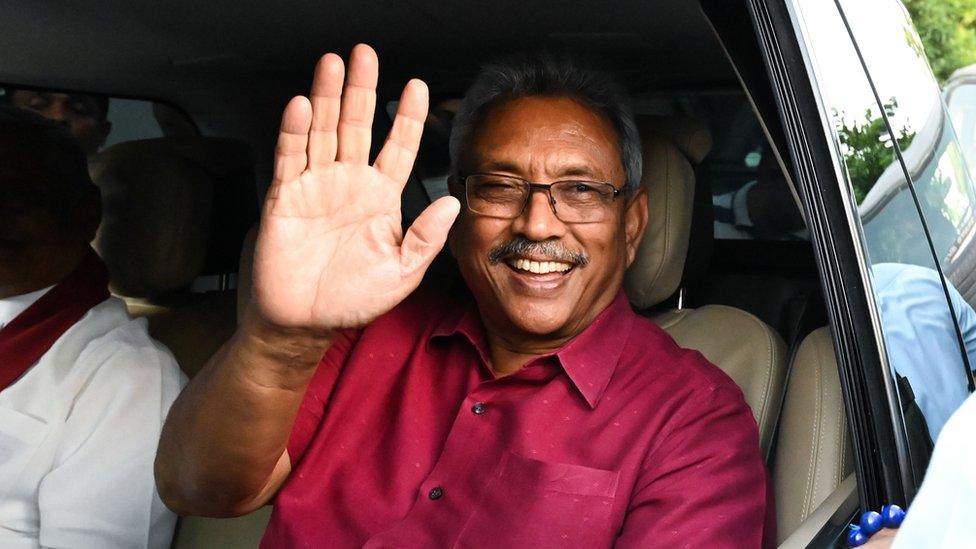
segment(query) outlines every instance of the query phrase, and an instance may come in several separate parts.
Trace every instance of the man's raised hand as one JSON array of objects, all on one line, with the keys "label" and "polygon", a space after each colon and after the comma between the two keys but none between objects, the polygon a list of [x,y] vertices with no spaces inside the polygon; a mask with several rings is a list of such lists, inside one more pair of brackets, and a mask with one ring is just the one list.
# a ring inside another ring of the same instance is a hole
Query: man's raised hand
[{"label": "man's raised hand", "polygon": [[310,97],[293,98],[284,111],[275,156],[275,175],[266,199],[256,245],[253,275],[253,305],[262,319],[278,327],[334,330],[362,326],[394,307],[418,286],[424,273],[444,243],[461,206],[454,197],[444,197],[428,206],[403,236],[401,229],[400,196],[415,160],[428,108],[428,93],[425,83],[413,79],[404,87],[394,124],[373,166],[368,165],[378,72],[378,59],[371,47],[361,44],[352,49],[346,81],[341,57],[327,53],[317,64]]}]

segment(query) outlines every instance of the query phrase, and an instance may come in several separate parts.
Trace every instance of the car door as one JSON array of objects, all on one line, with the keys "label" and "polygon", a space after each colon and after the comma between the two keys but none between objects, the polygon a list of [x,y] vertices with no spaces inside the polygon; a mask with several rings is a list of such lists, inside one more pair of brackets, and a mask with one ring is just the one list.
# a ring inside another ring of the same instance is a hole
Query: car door
[{"label": "car door", "polygon": [[[973,389],[969,350],[976,347],[973,280],[974,184],[917,35],[903,6],[896,0],[793,0],[766,2],[745,1],[756,38],[755,50],[763,59],[764,71],[749,70],[743,54],[750,45],[723,40],[762,118],[768,121],[770,141],[779,148],[804,208],[816,254],[829,314],[855,457],[857,501],[862,510],[890,502],[909,505],[924,475],[933,443],[946,419]],[[815,547],[836,544],[854,513],[849,505],[839,505],[835,514],[809,542]],[[768,95],[776,109],[762,112]],[[725,25],[710,15],[721,36]]]},{"label": "car door", "polygon": [[[836,228],[848,234],[855,249],[860,275],[860,288],[874,334],[877,360],[842,366],[849,417],[860,444],[855,443],[858,473],[881,472],[872,478],[866,474],[860,491],[862,508],[878,507],[879,499],[909,505],[923,478],[933,444],[946,420],[972,391],[971,354],[974,294],[973,269],[974,185],[935,81],[925,59],[922,45],[904,8],[897,0],[839,0],[833,3],[797,0],[789,4],[793,24],[804,47],[805,63],[819,101],[820,120],[836,172],[836,189],[843,200],[847,224]],[[881,484],[870,486],[880,476]]]}]

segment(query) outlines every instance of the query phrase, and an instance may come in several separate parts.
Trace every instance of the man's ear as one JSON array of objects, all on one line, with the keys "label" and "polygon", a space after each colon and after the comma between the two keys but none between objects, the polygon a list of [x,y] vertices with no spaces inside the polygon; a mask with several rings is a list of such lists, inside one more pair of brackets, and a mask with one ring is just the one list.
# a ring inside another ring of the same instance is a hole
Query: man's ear
[{"label": "man's ear", "polygon": [[464,189],[457,175],[452,173],[448,177],[447,181],[449,193],[463,203],[464,195]]},{"label": "man's ear", "polygon": [[645,187],[641,185],[628,202],[625,208],[624,216],[627,258],[627,266],[629,267],[635,259],[637,249],[644,235],[648,220],[648,197]]}]

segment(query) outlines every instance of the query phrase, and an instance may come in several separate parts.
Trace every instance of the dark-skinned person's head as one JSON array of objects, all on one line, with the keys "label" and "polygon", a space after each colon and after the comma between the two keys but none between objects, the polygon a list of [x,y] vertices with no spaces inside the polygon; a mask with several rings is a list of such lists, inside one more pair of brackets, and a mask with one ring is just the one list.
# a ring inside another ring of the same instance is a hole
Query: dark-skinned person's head
[{"label": "dark-skinned person's head", "polygon": [[640,137],[621,88],[611,77],[569,55],[542,52],[512,56],[484,68],[466,94],[453,125],[450,146],[452,166],[450,189],[463,205],[448,241],[464,280],[474,295],[486,326],[491,331],[529,342],[564,342],[584,330],[619,292],[626,268],[632,263],[647,220],[646,194],[640,185],[642,167]]},{"label": "dark-skinned person's head", "polygon": [[7,89],[8,105],[33,111],[49,119],[65,125],[78,142],[85,154],[90,155],[98,151],[104,144],[111,130],[111,123],[107,120],[108,110],[108,97],[77,93],[67,93],[44,90],[20,89]]},{"label": "dark-skinned person's head", "polygon": [[86,156],[77,142],[64,126],[32,112],[7,106],[0,106],[0,191],[0,298],[28,293],[57,283],[71,272],[86,254],[98,228],[101,216],[100,193],[88,174]]}]

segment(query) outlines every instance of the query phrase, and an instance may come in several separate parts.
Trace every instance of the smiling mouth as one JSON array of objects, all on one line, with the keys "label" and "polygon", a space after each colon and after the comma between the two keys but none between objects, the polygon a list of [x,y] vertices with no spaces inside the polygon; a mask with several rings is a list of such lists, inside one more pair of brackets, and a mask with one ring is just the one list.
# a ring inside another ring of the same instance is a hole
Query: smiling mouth
[{"label": "smiling mouth", "polygon": [[557,261],[538,261],[521,258],[510,258],[505,260],[505,264],[514,271],[518,272],[543,275],[552,274],[565,274],[572,270],[575,266],[574,264]]}]

